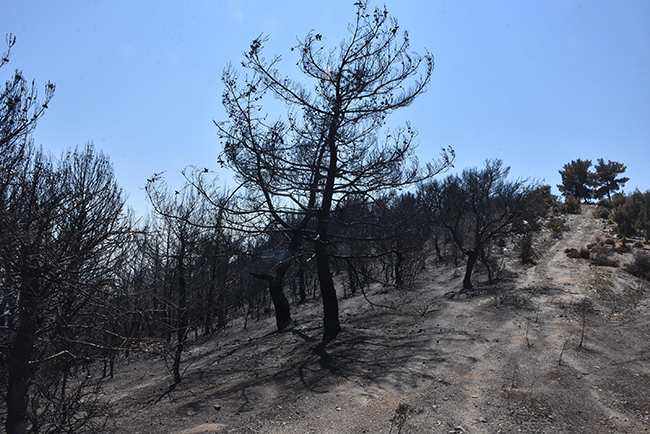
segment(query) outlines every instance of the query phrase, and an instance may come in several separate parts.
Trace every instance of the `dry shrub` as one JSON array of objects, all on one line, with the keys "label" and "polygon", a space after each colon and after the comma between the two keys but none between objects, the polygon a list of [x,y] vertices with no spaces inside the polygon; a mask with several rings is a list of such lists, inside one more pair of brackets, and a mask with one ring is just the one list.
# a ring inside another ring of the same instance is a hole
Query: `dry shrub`
[{"label": "dry shrub", "polygon": [[571,195],[568,195],[565,199],[564,208],[563,206],[563,211],[570,214],[580,214],[581,212],[581,204],[580,200],[576,198]]},{"label": "dry shrub", "polygon": [[615,251],[619,253],[629,253],[631,250],[627,245],[623,243],[615,248]]},{"label": "dry shrub", "polygon": [[606,220],[609,219],[610,215],[610,210],[606,208],[602,207],[599,206],[594,212],[593,214],[594,218]]},{"label": "dry shrub", "polygon": [[560,237],[563,233],[567,231],[567,229],[564,223],[564,220],[560,218],[554,217],[556,218],[551,218],[547,224],[547,226],[553,233],[554,237]]}]

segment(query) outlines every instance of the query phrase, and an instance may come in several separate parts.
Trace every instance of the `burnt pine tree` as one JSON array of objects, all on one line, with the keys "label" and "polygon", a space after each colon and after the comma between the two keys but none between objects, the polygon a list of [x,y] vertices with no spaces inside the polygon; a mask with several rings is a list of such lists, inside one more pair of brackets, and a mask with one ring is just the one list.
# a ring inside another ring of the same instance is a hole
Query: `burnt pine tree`
[{"label": "burnt pine tree", "polygon": [[[38,121],[44,114],[55,91],[55,84],[48,82],[45,86],[45,100],[39,101],[37,88],[34,82],[28,83],[21,71],[16,70],[13,76],[0,91],[0,221],[4,220],[3,215],[7,207],[6,202],[9,190],[21,172],[28,166],[28,162],[32,148],[31,134]],[[17,39],[9,33],[6,38],[8,49],[4,52],[0,61],[0,68],[4,67],[10,59],[11,50]],[[6,232],[0,230],[0,242]]]},{"label": "burnt pine tree", "polygon": [[[258,242],[265,238],[274,239],[280,237],[281,241],[269,242],[269,249],[247,253],[257,257],[258,261],[251,261],[250,275],[267,282],[271,298],[275,309],[276,323],[278,330],[283,330],[292,324],[289,301],[284,293],[282,284],[284,277],[289,270],[293,259],[299,249],[302,238],[302,233],[300,229],[308,223],[308,219],[303,218],[298,222],[289,214],[285,214],[286,220],[282,220],[279,214],[272,214],[271,219],[259,206],[262,201],[253,192],[249,191],[244,195],[239,195],[237,190],[229,194],[219,195],[206,179],[209,175],[209,170],[192,168],[191,174],[184,172],[189,187],[194,188],[206,202],[220,215],[219,222],[219,227],[223,230],[241,234],[245,237],[255,237]],[[275,221],[284,223],[279,229],[275,227]],[[296,226],[294,230],[289,231],[285,229]]]},{"label": "burnt pine tree", "polygon": [[172,372],[174,379],[174,384],[179,384],[182,380],[180,367],[190,328],[190,302],[193,298],[195,287],[193,279],[198,273],[195,265],[197,254],[201,240],[201,230],[207,226],[205,204],[200,195],[194,188],[183,188],[179,190],[170,190],[164,182],[159,182],[159,176],[154,176],[147,184],[145,188],[149,202],[152,204],[155,214],[160,220],[158,228],[160,232],[160,241],[164,246],[166,254],[165,261],[170,278],[168,283],[170,287],[168,303],[174,318],[169,325],[171,330],[176,336],[172,367]]},{"label": "burnt pine tree", "polygon": [[603,159],[599,157],[598,162],[594,167],[595,171],[593,175],[594,183],[596,189],[594,194],[597,199],[607,196],[610,201],[611,199],[611,194],[622,188],[629,179],[626,177],[617,177],[626,171],[626,166],[619,162],[609,160],[606,164]]},{"label": "burnt pine tree", "polygon": [[[80,150],[69,152],[58,162],[38,152],[29,155],[24,169],[13,178],[4,198],[6,206],[1,223],[4,240],[0,248],[0,268],[2,276],[3,321],[9,326],[3,333],[3,368],[6,381],[6,429],[9,433],[30,431],[65,432],[88,432],[97,414],[90,398],[80,402],[71,392],[72,382],[67,382],[70,371],[80,361],[94,359],[93,351],[102,349],[104,321],[96,322],[98,306],[107,306],[114,292],[116,271],[122,264],[124,244],[129,235],[129,225],[124,209],[124,196],[116,183],[109,160],[89,145]],[[48,373],[48,382],[43,381],[43,373]],[[44,407],[51,410],[40,412]],[[102,409],[100,419],[106,412]]]},{"label": "burnt pine tree", "polygon": [[535,212],[544,210],[538,205],[541,197],[537,192],[537,185],[524,179],[508,180],[509,167],[503,167],[502,160],[487,160],[483,169],[473,168],[464,170],[461,175],[451,175],[442,181],[433,180],[423,185],[420,195],[423,205],[431,210],[432,224],[445,229],[459,249],[467,258],[465,275],[463,281],[463,289],[472,289],[471,277],[474,266],[494,241],[514,235],[517,229],[525,220],[536,219]]},{"label": "burnt pine tree", "polygon": [[[337,296],[329,262],[331,213],[336,204],[350,194],[372,196],[397,187],[411,184],[436,173],[450,161],[446,153],[441,163],[420,170],[413,159],[415,131],[408,126],[380,135],[389,114],[410,104],[424,91],[433,70],[433,57],[410,52],[408,34],[400,31],[396,20],[384,9],[369,10],[367,1],[356,2],[356,19],[348,27],[350,36],[333,49],[325,49],[322,34],[312,31],[291,50],[298,53],[297,67],[312,87],[279,73],[280,57],[265,58],[263,54],[264,36],[254,39],[241,65],[249,74],[241,78],[233,65],[225,69],[223,79],[226,89],[222,98],[230,122],[218,123],[223,145],[222,161],[226,167],[231,168],[247,194],[249,209],[272,220],[287,233],[289,250],[303,236],[313,242],[323,307],[324,323],[323,342],[333,340],[340,331]],[[287,116],[274,121],[261,113],[267,93],[283,102],[287,108]],[[289,221],[299,221],[297,226]]]}]

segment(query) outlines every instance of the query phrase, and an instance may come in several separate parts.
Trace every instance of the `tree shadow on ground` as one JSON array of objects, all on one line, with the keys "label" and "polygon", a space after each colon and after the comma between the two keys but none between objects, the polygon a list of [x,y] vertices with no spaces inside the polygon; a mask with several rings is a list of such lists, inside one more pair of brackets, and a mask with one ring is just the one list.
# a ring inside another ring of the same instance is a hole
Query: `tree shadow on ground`
[{"label": "tree shadow on ground", "polygon": [[[313,337],[321,332],[319,328],[290,329],[281,333],[271,333],[245,343],[240,343],[236,351],[224,351],[218,365],[213,365],[205,369],[195,369],[183,380],[182,389],[195,391],[196,398],[187,400],[180,411],[210,402],[224,403],[238,412],[256,411],[255,402],[264,401],[266,406],[275,406],[294,401],[296,397],[306,393],[317,394],[328,393],[348,381],[355,381],[365,384],[373,383],[374,387],[401,390],[413,387],[424,379],[433,379],[422,360],[429,360],[435,363],[445,360],[441,352],[431,350],[429,343],[430,337],[423,332],[385,331],[376,325],[373,329],[351,328],[343,331],[336,340],[328,344],[308,345],[318,341]],[[213,390],[204,390],[207,384],[215,384]],[[398,314],[390,311],[389,316]]]}]

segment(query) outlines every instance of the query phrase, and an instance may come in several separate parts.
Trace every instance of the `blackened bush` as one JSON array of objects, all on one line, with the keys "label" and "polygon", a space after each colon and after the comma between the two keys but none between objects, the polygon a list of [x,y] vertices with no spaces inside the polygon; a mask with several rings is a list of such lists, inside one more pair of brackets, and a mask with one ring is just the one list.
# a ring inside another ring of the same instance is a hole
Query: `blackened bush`
[{"label": "blackened bush", "polygon": [[530,234],[526,234],[521,240],[520,245],[520,258],[523,264],[535,264],[535,258],[536,254],[533,248],[532,240],[532,236]]},{"label": "blackened bush", "polygon": [[579,252],[576,248],[568,248],[566,249],[565,250],[565,254],[570,258],[574,258],[589,259],[590,257],[590,251],[584,248],[581,248]]},{"label": "blackened bush", "polygon": [[574,248],[568,248],[566,249],[565,250],[565,254],[570,258],[579,258],[580,255],[579,254],[578,250]]},{"label": "blackened bush", "polygon": [[634,261],[626,265],[625,270],[629,273],[638,277],[650,280],[650,255],[644,252],[634,252]]},{"label": "blackened bush", "polygon": [[620,265],[616,259],[609,257],[606,253],[602,252],[597,252],[591,255],[591,264],[599,266],[617,267]]}]

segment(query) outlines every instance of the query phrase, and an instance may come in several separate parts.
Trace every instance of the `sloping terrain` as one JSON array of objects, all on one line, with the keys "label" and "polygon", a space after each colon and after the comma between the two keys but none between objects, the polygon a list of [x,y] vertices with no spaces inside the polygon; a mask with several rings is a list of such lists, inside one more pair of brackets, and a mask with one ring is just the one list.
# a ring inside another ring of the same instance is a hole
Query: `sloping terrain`
[{"label": "sloping terrain", "polygon": [[[494,285],[485,285],[470,293],[453,293],[461,286],[462,270],[435,268],[428,271],[412,291],[376,290],[367,295],[375,307],[360,296],[341,301],[342,335],[324,350],[319,348],[321,307],[315,301],[293,312],[298,325],[283,333],[273,333],[273,319],[250,324],[245,330],[240,322],[207,341],[197,340],[186,356],[184,382],[169,392],[170,375],[161,359],[139,357],[120,361],[115,378],[106,384],[105,392],[117,413],[117,431],[127,433],[338,433],[638,433],[650,430],[650,287],[619,268],[592,265],[588,260],[567,258],[565,248],[580,248],[606,236],[605,223],[592,217],[593,208],[585,206],[583,214],[567,216],[567,230],[561,238],[549,237],[538,246],[540,256],[536,265],[525,268],[513,261],[508,266],[511,275]],[[631,258],[630,254],[616,258],[620,263]]]}]

